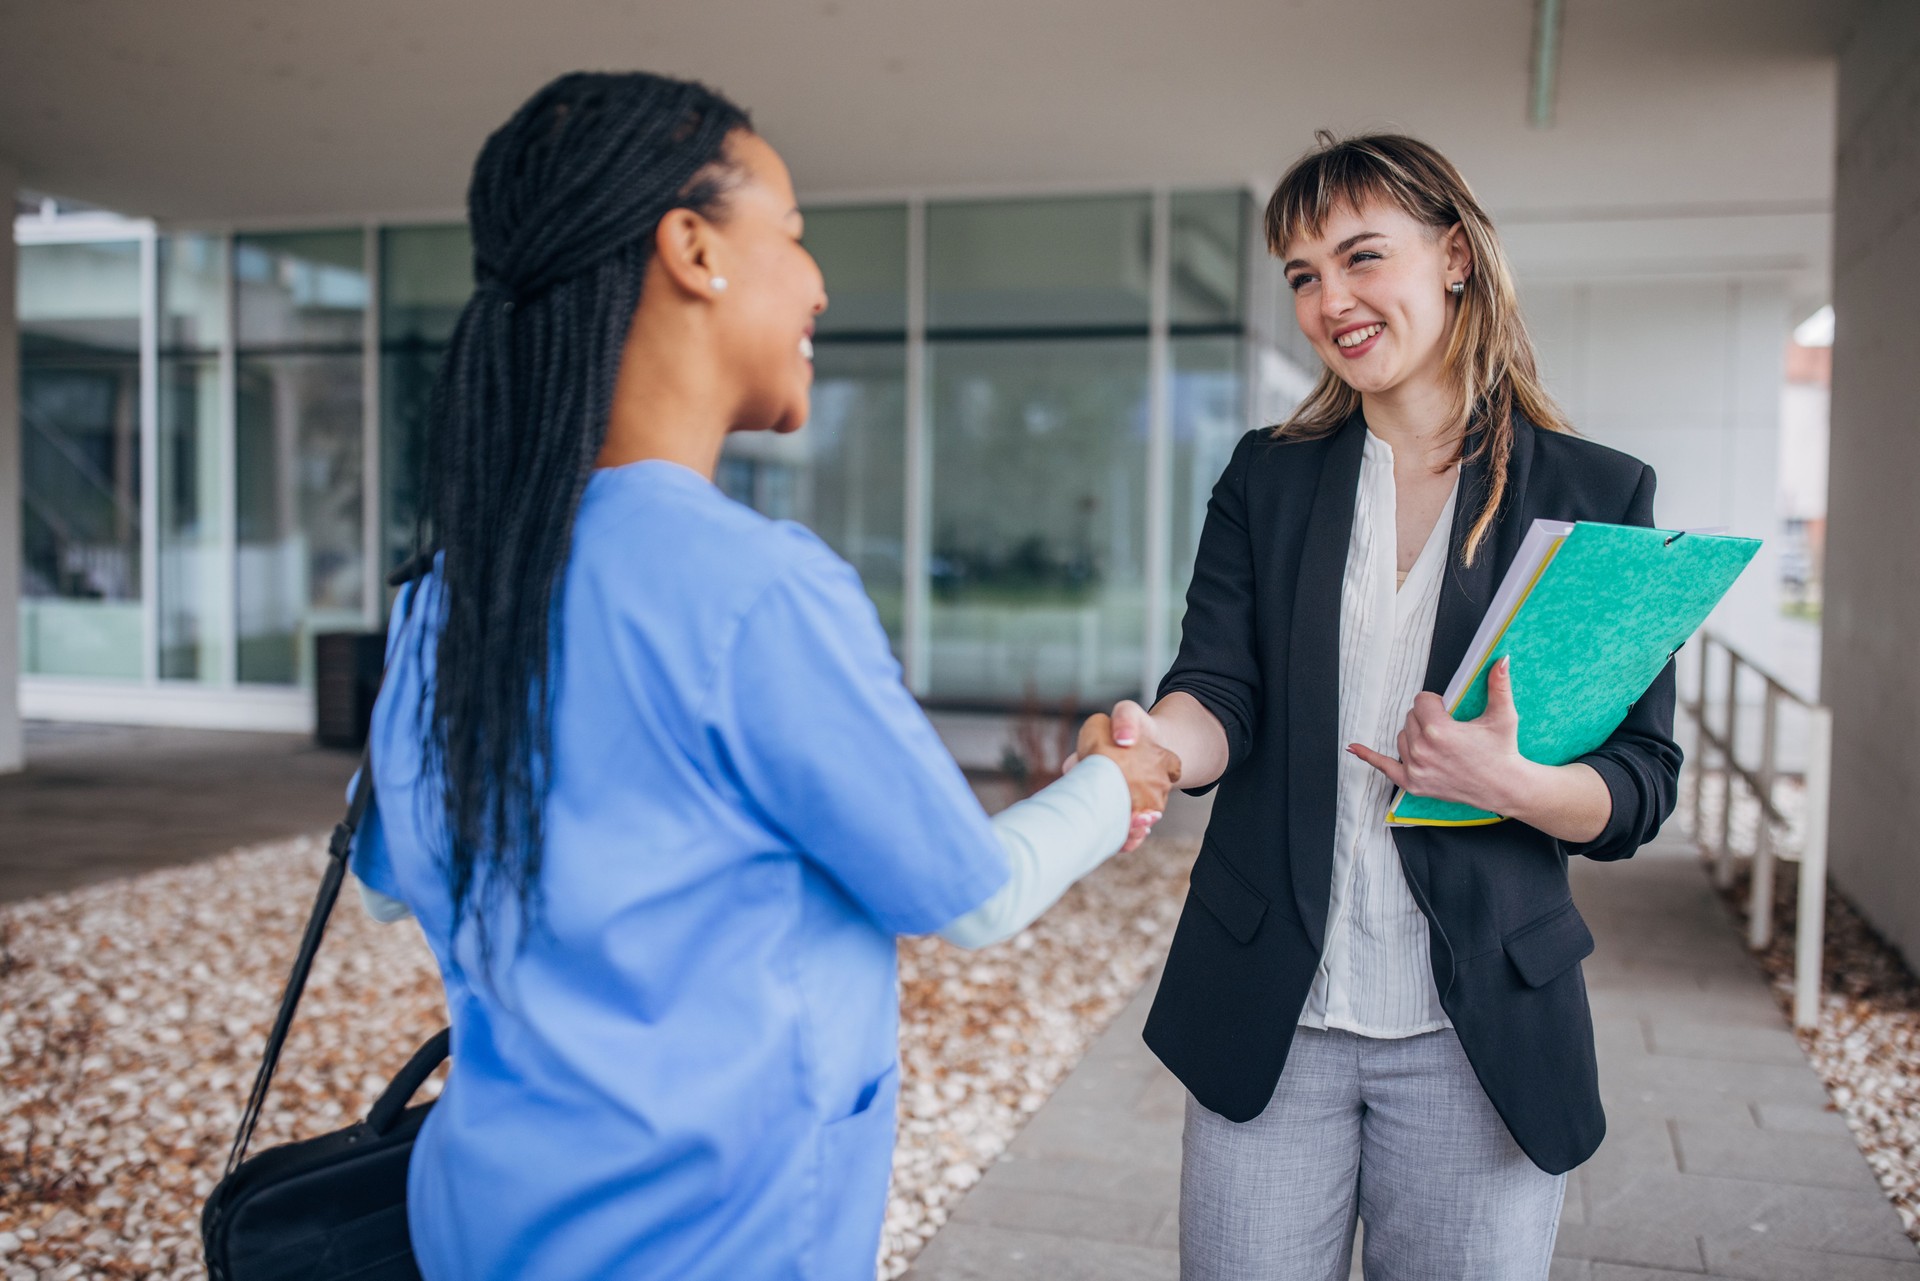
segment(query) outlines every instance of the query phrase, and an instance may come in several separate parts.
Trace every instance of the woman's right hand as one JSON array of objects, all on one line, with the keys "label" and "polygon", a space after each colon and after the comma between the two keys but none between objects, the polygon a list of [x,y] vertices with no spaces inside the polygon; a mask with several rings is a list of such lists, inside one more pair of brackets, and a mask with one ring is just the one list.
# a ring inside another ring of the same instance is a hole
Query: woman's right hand
[{"label": "woman's right hand", "polygon": [[1179,757],[1158,745],[1151,732],[1151,719],[1136,703],[1124,702],[1116,707],[1116,715],[1094,714],[1082,726],[1074,755],[1066,764],[1065,769],[1088,755],[1105,755],[1119,765],[1128,783],[1133,817],[1123,851],[1138,847],[1164,812],[1167,797],[1182,773]]}]

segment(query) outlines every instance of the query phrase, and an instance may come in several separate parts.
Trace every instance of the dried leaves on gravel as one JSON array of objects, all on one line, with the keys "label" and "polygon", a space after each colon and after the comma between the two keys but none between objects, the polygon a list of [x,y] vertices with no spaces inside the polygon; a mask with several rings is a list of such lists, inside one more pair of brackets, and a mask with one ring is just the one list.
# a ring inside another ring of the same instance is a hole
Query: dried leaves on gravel
[{"label": "dried leaves on gravel", "polygon": [[[198,1208],[217,1179],[325,856],[322,839],[310,837],[244,850],[206,862],[0,908],[0,1278],[189,1278],[203,1275],[197,1237]],[[1194,847],[1153,841],[1084,880],[1035,925],[1010,942],[972,954],[926,938],[901,943],[902,1059],[900,1134],[879,1275],[895,1278],[1153,968],[1171,936]],[[381,926],[366,918],[349,893],[332,919],[252,1150],[337,1128],[362,1115],[407,1055],[446,1021],[441,989],[430,955],[413,925]]]},{"label": "dried leaves on gravel", "polygon": [[[1818,1026],[1796,1034],[1896,1211],[1908,1236],[1920,1244],[1920,985],[1898,955],[1831,885],[1827,899],[1823,986]],[[1776,879],[1774,901],[1775,941],[1759,956],[1784,1015],[1790,1019],[1794,994],[1794,945],[1798,889],[1790,872]],[[1749,893],[1748,871],[1742,868],[1727,894],[1729,905],[1744,929]]]},{"label": "dried leaves on gravel", "polygon": [[[1818,1026],[1795,1033],[1911,1237],[1920,1244],[1920,984],[1901,957],[1830,883],[1826,901],[1822,990]],[[1774,879],[1773,943],[1758,956],[1785,1017],[1792,1018],[1798,909],[1797,864],[1785,864]],[[1759,819],[1758,804],[1740,788],[1728,821],[1734,850],[1751,850]],[[1744,933],[1750,903],[1751,861],[1742,861],[1724,895]],[[1703,789],[1701,830],[1717,841],[1725,776],[1710,775]],[[1805,790],[1794,781],[1776,787],[1776,803],[1795,830],[1803,820]],[[1790,830],[1781,839],[1787,849],[1797,848],[1801,838]]]}]

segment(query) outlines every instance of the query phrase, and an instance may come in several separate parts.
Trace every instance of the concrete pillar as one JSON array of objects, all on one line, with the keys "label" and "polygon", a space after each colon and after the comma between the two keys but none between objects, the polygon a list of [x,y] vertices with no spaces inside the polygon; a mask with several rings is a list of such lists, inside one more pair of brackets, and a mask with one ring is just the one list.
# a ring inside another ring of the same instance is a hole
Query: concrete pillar
[{"label": "concrete pillar", "polygon": [[17,170],[0,158],[0,193],[7,231],[0,246],[0,773],[20,770],[24,759],[18,692],[21,659],[19,613],[21,549],[21,440],[19,428],[18,351],[16,279],[17,253],[12,232],[14,194],[18,186]]},{"label": "concrete pillar", "polygon": [[1920,960],[1920,852],[1915,843],[1912,802],[1920,793],[1920,506],[1920,390],[1914,354],[1920,350],[1920,6],[1909,0],[1874,0],[1863,5],[1839,59],[1833,303],[1835,310],[1824,635],[1823,687],[1835,719],[1830,838],[1831,871],[1841,891],[1913,963]]}]

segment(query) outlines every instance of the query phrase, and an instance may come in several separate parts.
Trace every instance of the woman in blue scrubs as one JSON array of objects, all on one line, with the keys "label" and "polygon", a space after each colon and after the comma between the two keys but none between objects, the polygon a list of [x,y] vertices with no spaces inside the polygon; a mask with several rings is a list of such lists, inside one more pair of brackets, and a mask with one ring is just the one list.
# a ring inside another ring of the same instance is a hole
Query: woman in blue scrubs
[{"label": "woman in blue scrubs", "polygon": [[813,318],[827,303],[784,165],[735,107],[700,86],[637,74],[567,76],[539,92],[483,148],[469,195],[478,287],[457,328],[434,400],[426,484],[435,565],[398,602],[372,740],[377,812],[355,848],[355,870],[379,914],[416,916],[443,974],[453,1033],[453,1070],[411,1159],[408,1203],[416,1256],[429,1281],[501,1278],[848,1279],[872,1277],[890,1170],[897,1083],[896,935],[936,932],[969,946],[1012,935],[1099,860],[1145,834],[1179,768],[1159,747],[1116,747],[1103,718],[1082,733],[1081,760],[1060,783],[990,822],[907,691],[857,575],[814,536],[727,500],[711,480],[729,432],[798,430],[807,417]]}]

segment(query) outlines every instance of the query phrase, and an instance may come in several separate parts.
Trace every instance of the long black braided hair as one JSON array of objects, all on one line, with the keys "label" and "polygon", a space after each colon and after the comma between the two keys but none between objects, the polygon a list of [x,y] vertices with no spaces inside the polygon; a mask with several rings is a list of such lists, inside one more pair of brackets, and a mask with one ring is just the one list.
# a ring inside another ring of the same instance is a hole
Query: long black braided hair
[{"label": "long black braided hair", "polygon": [[621,352],[639,302],[654,235],[662,216],[681,207],[715,218],[738,175],[724,150],[729,134],[752,126],[744,111],[704,86],[643,73],[574,73],[548,83],[487,140],[476,163],[467,199],[477,286],[455,329],[430,407],[419,543],[438,547],[436,675],[420,706],[428,777],[440,781],[445,823],[441,854],[458,924],[468,912],[475,916],[483,960],[492,956],[486,918],[504,894],[517,899],[529,923],[539,919],[544,803],[549,790],[561,591],[578,506],[605,437]]}]

